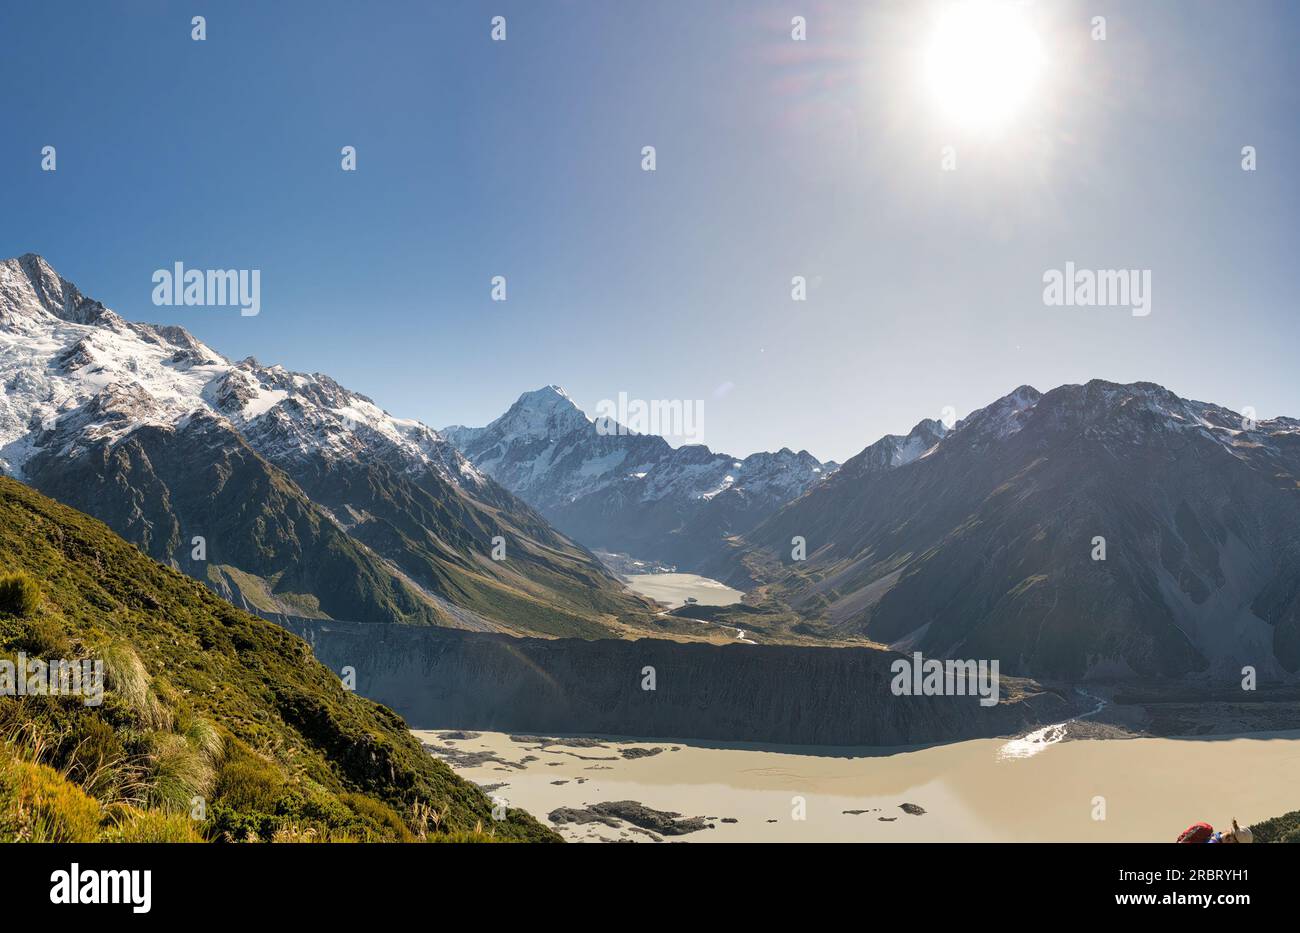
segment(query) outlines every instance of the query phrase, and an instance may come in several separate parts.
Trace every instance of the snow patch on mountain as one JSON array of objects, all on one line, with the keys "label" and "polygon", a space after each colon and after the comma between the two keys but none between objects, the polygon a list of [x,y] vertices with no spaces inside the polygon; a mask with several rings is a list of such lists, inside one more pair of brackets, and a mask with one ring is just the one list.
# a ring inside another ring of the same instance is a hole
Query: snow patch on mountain
[{"label": "snow patch on mountain", "polygon": [[588,417],[559,386],[553,385],[522,394],[506,413],[484,428],[448,427],[441,432],[461,449],[479,468],[542,510],[614,488],[636,501],[649,502],[668,498],[709,501],[731,490],[786,499],[793,498],[830,471],[807,452],[758,453],[742,459],[712,451],[700,444],[674,448],[661,437],[634,433],[605,418],[598,422]]},{"label": "snow patch on mountain", "polygon": [[281,366],[264,366],[252,357],[234,364],[199,341],[181,326],[130,323],[81,293],[37,255],[0,261],[0,386],[0,469],[22,478],[24,465],[39,451],[50,448],[70,457],[83,447],[106,440],[115,442],[144,426],[182,427],[200,413],[228,422],[259,453],[276,463],[295,458],[343,458],[382,457],[410,473],[432,470],[448,482],[473,490],[487,482],[483,474],[436,432],[415,420],[394,418],[365,396],[346,390],[327,376],[289,372]]},{"label": "snow patch on mountain", "polygon": [[1286,441],[1300,429],[1300,420],[1283,417],[1251,422],[1243,414],[1218,405],[1183,398],[1154,383],[1116,384],[1097,379],[1082,385],[1062,385],[1046,395],[1026,384],[962,419],[950,428],[933,418],[921,421],[906,436],[885,435],[845,463],[843,480],[864,472],[898,468],[929,458],[950,445],[983,448],[1016,437],[1033,418],[1072,419],[1081,435],[1124,445],[1149,432],[1193,432],[1212,439],[1239,460],[1260,452],[1278,454],[1277,443]]}]

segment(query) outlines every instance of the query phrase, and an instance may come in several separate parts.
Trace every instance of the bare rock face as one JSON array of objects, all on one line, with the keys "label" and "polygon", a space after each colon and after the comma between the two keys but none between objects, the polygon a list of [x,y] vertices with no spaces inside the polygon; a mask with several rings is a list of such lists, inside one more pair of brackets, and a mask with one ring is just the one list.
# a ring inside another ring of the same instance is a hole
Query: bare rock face
[{"label": "bare rock face", "polygon": [[[1002,678],[1001,703],[982,708],[976,697],[893,696],[890,665],[899,655],[875,649],[774,646],[717,646],[646,639],[635,641],[514,638],[492,634],[392,625],[370,626],[296,620],[287,626],[311,643],[319,659],[337,671],[347,665],[356,669],[358,692],[393,708],[414,728],[439,728],[453,723],[463,728],[540,735],[561,732],[823,745],[905,745],[1006,734],[1064,719],[1082,711],[1069,694],[1047,690],[1032,682]],[[642,690],[645,667],[656,669],[656,690]]]}]

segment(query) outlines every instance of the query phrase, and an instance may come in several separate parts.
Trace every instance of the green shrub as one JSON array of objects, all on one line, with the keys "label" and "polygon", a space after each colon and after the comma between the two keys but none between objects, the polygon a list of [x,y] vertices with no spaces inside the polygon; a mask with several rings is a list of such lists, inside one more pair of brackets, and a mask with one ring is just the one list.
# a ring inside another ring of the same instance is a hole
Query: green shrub
[{"label": "green shrub", "polygon": [[1278,817],[1273,818],[1254,824],[1251,828],[1256,842],[1300,843],[1300,809]]},{"label": "green shrub", "polygon": [[93,842],[98,838],[103,814],[99,804],[49,766],[20,760],[0,745],[0,843],[20,841],[39,842]]},{"label": "green shrub", "polygon": [[26,620],[21,630],[15,647],[33,657],[47,660],[68,658],[71,653],[71,643],[63,627],[56,619],[44,615]]},{"label": "green shrub", "polygon": [[41,599],[41,589],[34,577],[24,571],[0,575],[0,614],[19,616],[27,616],[35,611]]},{"label": "green shrub", "polygon": [[264,762],[246,752],[225,762],[217,776],[215,799],[235,811],[257,813],[274,813],[278,802],[284,791],[284,778],[275,766]]},{"label": "green shrub", "polygon": [[290,823],[355,828],[358,822],[355,812],[334,794],[306,778],[300,777],[294,782],[294,786],[276,802],[276,813]]},{"label": "green shrub", "polygon": [[380,835],[384,838],[405,842],[413,841],[414,837],[409,828],[396,811],[382,801],[356,793],[346,792],[339,795],[341,800],[356,813],[380,830]]},{"label": "green shrub", "polygon": [[429,836],[427,841],[435,843],[496,843],[506,841],[498,837],[478,829],[473,831],[461,831],[446,833],[436,833]]}]

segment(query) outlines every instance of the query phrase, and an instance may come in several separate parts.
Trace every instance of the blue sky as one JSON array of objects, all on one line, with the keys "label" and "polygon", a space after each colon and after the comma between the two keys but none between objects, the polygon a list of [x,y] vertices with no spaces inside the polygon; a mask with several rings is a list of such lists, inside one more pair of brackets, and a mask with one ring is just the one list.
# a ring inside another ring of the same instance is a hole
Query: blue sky
[{"label": "blue sky", "polygon": [[[64,275],[128,318],[182,324],[222,353],[330,374],[394,412],[433,424],[485,424],[524,390],[559,382],[588,410],[614,397],[705,399],[703,441],[735,455],[786,446],[840,459],[949,405],[963,415],[1026,382],[1041,389],[1094,378],[1159,381],[1181,394],[1269,415],[1300,415],[1300,382],[1295,376],[1300,116],[1300,6],[1283,2],[1032,3],[1018,8],[1041,39],[1046,61],[1032,96],[1010,124],[993,132],[952,125],[925,92],[918,61],[934,28],[936,4],[794,2],[170,3],[154,2],[6,4],[0,11],[0,76],[8,96],[0,142],[0,255],[40,252]],[[193,268],[260,268],[263,312],[152,306],[152,272],[178,260]],[[1152,313],[1044,306],[1042,274],[1069,261],[1086,268],[1152,270]],[[507,42],[489,41],[490,16],[507,17]],[[341,146],[357,146],[358,172],[340,171]],[[790,301],[792,275],[808,277],[808,301]],[[190,41],[191,15],[207,16],[208,40]],[[490,301],[490,279],[507,276],[509,301]],[[39,171],[43,145],[57,146],[58,171]],[[641,172],[641,146],[657,147],[657,172]],[[1241,171],[1241,146],[1257,147],[1258,171]],[[790,40],[793,15],[807,17],[808,41]],[[1089,38],[1094,15],[1107,16],[1106,41]],[[942,146],[954,146],[957,170],[941,171]]]}]

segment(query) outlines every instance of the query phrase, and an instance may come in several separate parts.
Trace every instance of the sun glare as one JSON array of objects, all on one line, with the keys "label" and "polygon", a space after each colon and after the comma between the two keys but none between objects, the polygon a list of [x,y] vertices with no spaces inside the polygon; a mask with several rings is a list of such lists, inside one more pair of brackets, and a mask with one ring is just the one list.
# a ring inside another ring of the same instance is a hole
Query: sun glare
[{"label": "sun glare", "polygon": [[945,119],[966,129],[989,130],[1001,128],[1024,108],[1036,88],[1045,61],[1040,41],[1021,8],[1012,4],[971,0],[947,7],[937,21],[925,54],[925,77],[928,88]]}]

